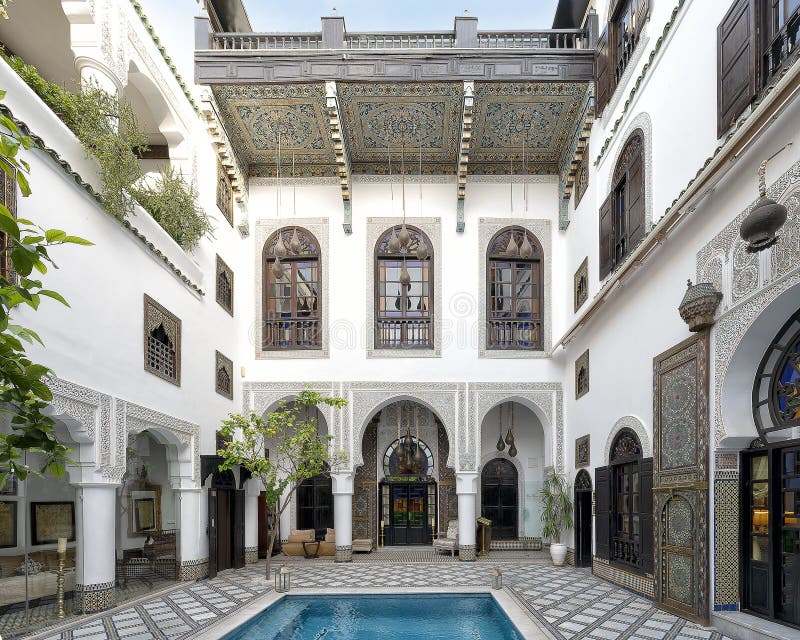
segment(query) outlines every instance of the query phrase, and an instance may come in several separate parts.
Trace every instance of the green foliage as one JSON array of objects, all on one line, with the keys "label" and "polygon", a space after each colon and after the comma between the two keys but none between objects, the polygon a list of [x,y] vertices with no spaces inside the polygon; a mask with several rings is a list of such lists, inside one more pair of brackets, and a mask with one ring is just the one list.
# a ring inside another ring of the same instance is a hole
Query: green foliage
[{"label": "green foliage", "polygon": [[196,189],[184,179],[180,172],[169,166],[162,169],[153,184],[146,184],[132,189],[132,193],[136,199],[153,217],[166,232],[185,250],[195,249],[200,238],[212,231],[212,226],[209,217],[198,203]]},{"label": "green foliage", "polygon": [[10,56],[3,51],[2,57],[23,80],[73,132],[81,142],[87,154],[95,158],[99,165],[104,205],[109,213],[119,219],[124,219],[133,211],[134,201],[130,194],[131,187],[142,175],[136,153],[147,148],[147,138],[140,128],[134,112],[127,100],[107,92],[94,85],[88,85],[75,92],[71,92],[43,78],[35,67],[27,64],[17,56]]},{"label": "green foliage", "polygon": [[562,531],[573,527],[573,505],[566,481],[563,477],[552,471],[544,480],[543,487],[540,491],[543,509],[541,516],[543,524],[543,535],[559,544]]},{"label": "green foliage", "polygon": [[[88,241],[57,229],[45,229],[26,219],[16,219],[4,205],[0,204],[0,229],[6,236],[6,248],[16,277],[0,272],[0,405],[11,417],[11,432],[0,436],[0,486],[9,471],[24,480],[30,472],[43,473],[48,470],[55,475],[63,475],[70,450],[57,440],[54,431],[55,421],[43,413],[52,396],[47,384],[53,373],[49,368],[31,361],[25,353],[25,343],[43,342],[34,331],[11,322],[13,310],[23,305],[37,311],[44,296],[68,306],[66,300],[57,292],[43,288],[42,282],[31,275],[35,272],[46,275],[49,266],[56,267],[49,254],[49,247],[67,244],[92,245]],[[0,169],[15,180],[24,198],[31,193],[27,177],[29,165],[19,157],[20,150],[32,148],[33,142],[22,134],[12,119],[0,114]],[[24,460],[24,452],[41,453],[42,465],[33,470]],[[0,90],[0,101],[6,93]]]},{"label": "green foliage", "polygon": [[[232,414],[222,424],[220,431],[222,435],[233,439],[217,452],[223,459],[220,469],[230,469],[238,465],[247,470],[263,484],[266,504],[275,514],[275,521],[291,502],[291,497],[304,480],[338,467],[345,459],[343,454],[331,455],[329,451],[331,437],[317,433],[318,406],[325,405],[338,409],[346,406],[346,401],[338,397],[330,397],[305,389],[291,403],[281,402],[276,409],[263,416],[254,411],[248,415]],[[269,560],[277,529],[273,527],[270,531],[267,559],[267,574],[269,577]]]}]

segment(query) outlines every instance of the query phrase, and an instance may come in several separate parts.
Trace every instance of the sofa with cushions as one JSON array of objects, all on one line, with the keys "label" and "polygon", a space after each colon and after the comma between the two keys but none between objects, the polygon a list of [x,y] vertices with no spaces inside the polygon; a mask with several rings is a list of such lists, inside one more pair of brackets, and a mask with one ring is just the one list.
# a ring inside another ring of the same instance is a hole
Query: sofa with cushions
[{"label": "sofa with cushions", "polygon": [[[56,549],[29,553],[29,571],[27,588],[28,598],[32,600],[56,594],[57,583],[58,555]],[[24,562],[24,554],[13,556],[0,556],[0,607],[25,601],[26,587],[26,579],[24,575],[20,575],[17,571]],[[67,593],[73,591],[75,587],[75,549],[71,548],[67,550],[65,565],[64,582],[64,588]]]},{"label": "sofa with cushions", "polygon": [[[289,536],[287,542],[283,543],[282,548],[283,553],[289,556],[304,556],[305,552],[303,542],[315,542],[315,532],[312,528],[305,530],[293,530]],[[324,540],[320,542],[318,556],[335,556],[335,531],[332,529],[327,529]],[[308,549],[313,552],[313,547]]]}]

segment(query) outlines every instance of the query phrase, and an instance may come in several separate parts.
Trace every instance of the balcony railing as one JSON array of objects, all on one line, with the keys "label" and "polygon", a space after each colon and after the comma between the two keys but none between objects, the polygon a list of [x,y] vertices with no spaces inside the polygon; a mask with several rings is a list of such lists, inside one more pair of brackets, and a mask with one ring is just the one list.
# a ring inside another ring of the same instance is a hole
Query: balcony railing
[{"label": "balcony railing", "polygon": [[478,31],[478,43],[480,48],[499,49],[589,49],[588,33],[583,30],[565,29],[563,30],[537,30],[490,32]]},{"label": "balcony railing", "polygon": [[488,319],[487,348],[492,349],[526,349],[533,350],[542,349],[541,332],[541,320],[502,320]]},{"label": "balcony railing", "polygon": [[293,320],[282,319],[278,320],[268,320],[263,323],[262,349],[266,351],[300,349],[317,349],[321,347],[320,321],[316,319],[304,320]]},{"label": "balcony railing", "polygon": [[309,50],[332,49],[370,50],[479,48],[484,49],[554,49],[565,50],[590,48],[589,31],[579,29],[557,29],[553,30],[485,31],[473,32],[471,41],[460,42],[455,31],[419,33],[398,32],[372,33],[346,32],[342,34],[340,45],[325,43],[322,32],[292,33],[215,33],[211,35],[211,48],[215,50],[245,51],[252,50]]},{"label": "balcony railing", "polygon": [[637,568],[641,568],[640,544],[638,541],[616,537],[612,540],[613,547],[612,548],[611,559],[615,561],[630,565]]},{"label": "balcony railing", "polygon": [[393,319],[389,320],[376,320],[375,348],[400,349],[408,349],[429,348],[433,347],[433,338],[430,319]]},{"label": "balcony railing", "polygon": [[322,48],[322,33],[214,33],[212,37],[213,50],[281,50],[296,49],[305,50]]}]

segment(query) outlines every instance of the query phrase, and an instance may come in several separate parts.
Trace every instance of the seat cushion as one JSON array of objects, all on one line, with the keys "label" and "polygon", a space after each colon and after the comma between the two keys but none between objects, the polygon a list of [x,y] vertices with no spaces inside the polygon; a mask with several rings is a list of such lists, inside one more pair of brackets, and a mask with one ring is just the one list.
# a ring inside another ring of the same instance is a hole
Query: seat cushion
[{"label": "seat cushion", "polygon": [[288,543],[299,543],[307,541],[313,541],[315,538],[315,532],[312,528],[307,530],[293,530],[288,538]]}]

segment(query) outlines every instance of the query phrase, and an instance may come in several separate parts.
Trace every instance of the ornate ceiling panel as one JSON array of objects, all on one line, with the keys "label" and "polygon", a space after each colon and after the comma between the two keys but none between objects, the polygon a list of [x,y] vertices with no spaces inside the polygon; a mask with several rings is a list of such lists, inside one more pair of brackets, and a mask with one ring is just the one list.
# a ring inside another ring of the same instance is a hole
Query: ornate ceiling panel
[{"label": "ornate ceiling panel", "polygon": [[388,174],[387,147],[392,156],[393,172],[399,171],[401,149],[405,148],[407,173],[417,173],[419,149],[422,145],[423,173],[450,174],[455,173],[457,158],[457,140],[460,128],[462,83],[389,83],[381,84],[360,82],[356,83],[339,83],[339,99],[343,111],[344,129],[353,173]]},{"label": "ornate ceiling panel", "polygon": [[335,157],[328,128],[324,85],[320,83],[308,84],[260,85],[230,85],[213,87],[213,92],[228,135],[241,161],[248,166],[250,176],[275,176],[279,142],[281,148],[282,176],[288,176],[291,172],[292,154],[295,160],[297,176],[336,176]]},{"label": "ornate ceiling panel", "polygon": [[522,144],[525,139],[527,172],[533,174],[557,174],[565,148],[579,123],[589,86],[585,83],[476,83],[473,133],[470,157],[470,172],[478,174],[508,174],[511,156],[515,162],[514,173],[521,173]]}]

